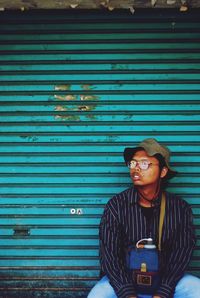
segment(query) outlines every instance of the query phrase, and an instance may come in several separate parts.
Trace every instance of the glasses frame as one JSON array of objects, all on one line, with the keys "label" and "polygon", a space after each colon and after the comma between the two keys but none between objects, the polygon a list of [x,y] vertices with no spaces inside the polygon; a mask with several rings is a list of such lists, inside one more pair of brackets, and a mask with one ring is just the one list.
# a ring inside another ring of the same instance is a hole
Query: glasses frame
[{"label": "glasses frame", "polygon": [[[134,159],[130,160],[127,164],[128,168],[132,169],[136,169],[137,165],[139,168],[139,169],[144,171],[148,170],[151,165],[159,165],[159,163],[153,163],[145,159],[140,160],[138,161]],[[144,161],[146,165],[144,167]],[[135,164],[132,163],[135,162]],[[143,167],[142,165],[143,162]]]}]

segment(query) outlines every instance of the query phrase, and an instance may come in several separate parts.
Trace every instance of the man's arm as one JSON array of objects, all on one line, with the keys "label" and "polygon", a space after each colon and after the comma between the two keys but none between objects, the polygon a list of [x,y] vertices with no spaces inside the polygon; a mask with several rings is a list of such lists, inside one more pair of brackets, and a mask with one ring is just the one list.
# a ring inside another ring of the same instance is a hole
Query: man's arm
[{"label": "man's arm", "polygon": [[168,262],[163,275],[162,278],[160,287],[155,294],[159,297],[166,298],[170,297],[170,295],[176,286],[176,285],[179,280],[183,275],[187,267],[191,257],[193,249],[195,245],[195,238],[193,225],[192,220],[192,213],[191,209],[188,204],[184,202],[181,214],[179,228],[176,233],[173,237],[172,244],[169,252],[168,253]]},{"label": "man's arm", "polygon": [[133,281],[126,269],[124,257],[122,249],[123,241],[122,234],[122,230],[117,218],[116,208],[115,203],[111,201],[106,207],[101,221],[100,228],[100,255],[101,267],[103,271],[107,276],[109,280],[111,285],[114,289],[116,293],[118,298],[125,298],[136,297],[135,289],[133,283]]}]

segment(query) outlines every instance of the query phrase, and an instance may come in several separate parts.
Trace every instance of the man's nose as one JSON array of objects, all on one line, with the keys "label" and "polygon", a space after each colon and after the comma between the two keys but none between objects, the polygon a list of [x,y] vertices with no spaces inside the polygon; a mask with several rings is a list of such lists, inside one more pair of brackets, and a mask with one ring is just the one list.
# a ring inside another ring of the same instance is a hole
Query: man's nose
[{"label": "man's nose", "polygon": [[138,163],[137,165],[136,163],[135,171],[138,172],[141,170]]}]

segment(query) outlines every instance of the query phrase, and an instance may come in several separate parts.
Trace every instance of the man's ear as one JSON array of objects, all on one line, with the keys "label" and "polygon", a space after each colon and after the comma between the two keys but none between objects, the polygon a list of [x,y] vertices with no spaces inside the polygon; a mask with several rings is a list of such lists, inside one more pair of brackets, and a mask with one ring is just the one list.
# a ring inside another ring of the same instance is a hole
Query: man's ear
[{"label": "man's ear", "polygon": [[167,175],[168,171],[168,168],[167,167],[163,167],[161,171],[160,177],[163,178]]}]

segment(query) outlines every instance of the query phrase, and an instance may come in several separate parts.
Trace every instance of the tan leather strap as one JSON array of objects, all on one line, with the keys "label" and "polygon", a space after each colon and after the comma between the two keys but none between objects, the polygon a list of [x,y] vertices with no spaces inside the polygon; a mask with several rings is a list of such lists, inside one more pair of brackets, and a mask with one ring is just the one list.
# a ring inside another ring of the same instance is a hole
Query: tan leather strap
[{"label": "tan leather strap", "polygon": [[164,192],[162,194],[161,203],[160,212],[159,227],[159,233],[158,237],[159,235],[158,242],[158,250],[161,251],[161,246],[162,232],[164,220],[165,214],[166,198],[166,196]]}]

